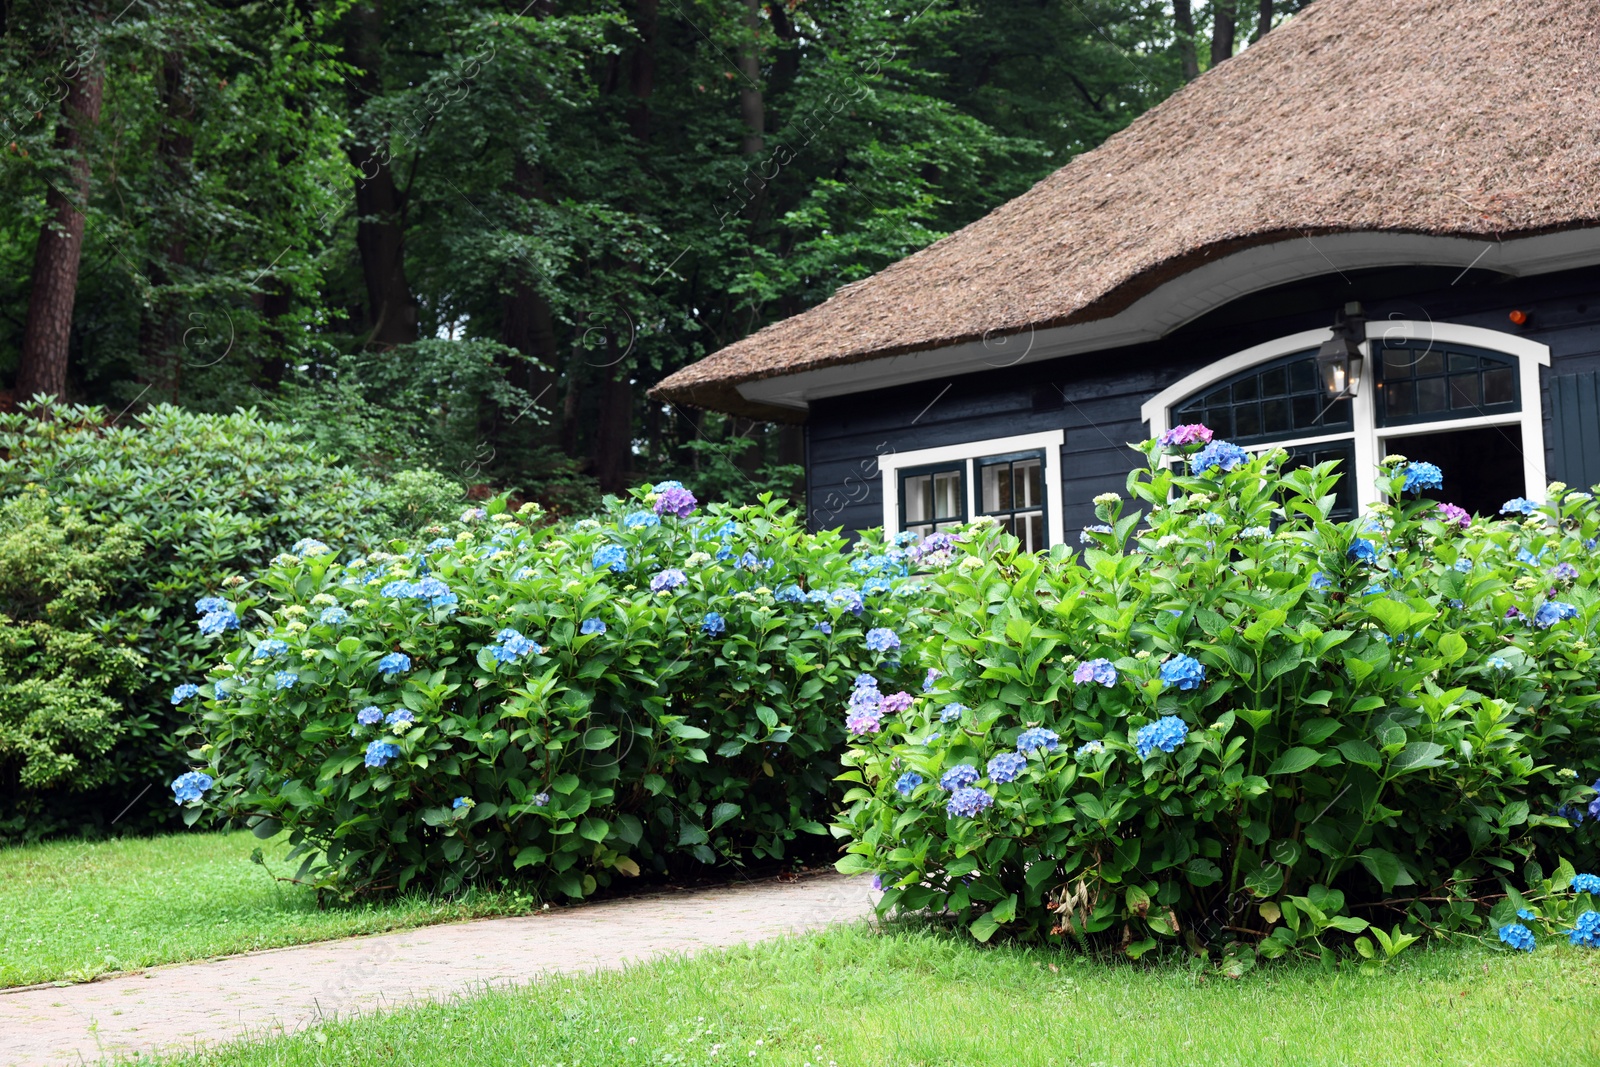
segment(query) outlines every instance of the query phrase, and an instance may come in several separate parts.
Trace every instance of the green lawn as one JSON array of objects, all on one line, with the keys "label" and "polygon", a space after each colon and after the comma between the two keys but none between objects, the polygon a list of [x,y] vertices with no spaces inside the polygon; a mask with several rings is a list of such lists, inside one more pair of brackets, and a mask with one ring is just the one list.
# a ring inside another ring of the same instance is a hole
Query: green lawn
[{"label": "green lawn", "polygon": [[[250,862],[251,850],[264,844],[269,859],[287,852],[284,843],[263,843],[246,832],[224,834],[183,834],[156,838],[53,843],[0,850],[0,987],[51,981],[83,981],[111,971],[526,909],[529,901],[489,894],[454,903],[414,897],[374,906],[319,911],[308,888],[273,881],[264,868]],[[287,874],[281,861],[273,869]]]},{"label": "green lawn", "polygon": [[551,1067],[760,1064],[860,1067],[928,1065],[1129,1065],[1436,1065],[1500,1067],[1600,1062],[1600,953],[1552,945],[1529,957],[1469,945],[1410,952],[1385,973],[1325,972],[1315,966],[1269,965],[1236,981],[1213,976],[1197,980],[1180,966],[1093,962],[1061,952],[980,948],[969,940],[902,928],[878,935],[864,928],[846,928],[814,937],[487,994],[451,1004],[426,1006],[226,1048],[169,1063],[248,1065],[521,1065]]}]

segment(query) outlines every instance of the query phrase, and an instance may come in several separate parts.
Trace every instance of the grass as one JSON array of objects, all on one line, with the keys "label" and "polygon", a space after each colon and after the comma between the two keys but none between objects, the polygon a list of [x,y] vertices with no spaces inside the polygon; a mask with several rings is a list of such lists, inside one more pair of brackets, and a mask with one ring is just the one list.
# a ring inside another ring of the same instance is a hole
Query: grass
[{"label": "grass", "polygon": [[969,940],[906,927],[879,933],[857,926],[805,938],[510,989],[243,1042],[166,1063],[192,1065],[524,1065],[542,1067],[744,1064],[843,1067],[1114,1065],[1205,1067],[1209,1065],[1539,1065],[1600,1062],[1600,1032],[1592,1024],[1600,996],[1600,952],[1548,945],[1529,957],[1470,945],[1411,950],[1377,975],[1298,964],[1271,964],[1238,980],[1193,976],[1182,966],[1095,962],[1059,951],[980,948]]},{"label": "grass", "polygon": [[246,832],[223,834],[198,833],[141,839],[59,842],[0,850],[0,987],[55,981],[85,981],[109,972],[252,950],[529,909],[530,901],[516,896],[479,894],[454,902],[415,896],[363,907],[319,910],[309,888],[274,881],[266,870],[250,861],[251,850],[262,846],[269,857],[286,853],[286,843],[263,843]]}]

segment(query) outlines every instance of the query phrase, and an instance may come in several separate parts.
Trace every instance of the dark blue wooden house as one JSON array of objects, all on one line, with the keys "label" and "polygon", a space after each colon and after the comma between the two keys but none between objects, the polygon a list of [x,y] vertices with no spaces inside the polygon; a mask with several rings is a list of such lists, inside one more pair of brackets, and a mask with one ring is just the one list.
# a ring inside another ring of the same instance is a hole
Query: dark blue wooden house
[{"label": "dark blue wooden house", "polygon": [[1542,500],[1549,479],[1588,487],[1600,479],[1600,3],[1559,0],[1316,0],[1304,13],[988,216],[795,317],[775,324],[665,379],[654,396],[727,413],[804,423],[811,525],[922,531],[989,513],[1037,548],[1076,539],[1097,493],[1120,489],[1137,456],[1126,446],[1182,422],[1201,422],[1248,450],[1280,445],[1303,461],[1344,460],[1343,510],[1374,502],[1373,465],[1391,452],[1438,463],[1446,472],[1446,498],[1485,514],[1515,495]]}]

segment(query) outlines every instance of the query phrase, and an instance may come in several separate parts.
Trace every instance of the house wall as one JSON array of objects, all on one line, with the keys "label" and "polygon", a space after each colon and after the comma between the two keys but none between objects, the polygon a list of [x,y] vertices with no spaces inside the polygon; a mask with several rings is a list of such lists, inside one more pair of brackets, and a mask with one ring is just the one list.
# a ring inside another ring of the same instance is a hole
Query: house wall
[{"label": "house wall", "polygon": [[[1066,438],[1052,487],[1063,501],[1068,542],[1076,544],[1075,532],[1094,520],[1091,499],[1100,492],[1125,490],[1126,475],[1141,458],[1126,445],[1146,437],[1139,406],[1169,384],[1219,358],[1287,334],[1332,325],[1334,313],[1348,300],[1361,300],[1370,320],[1407,319],[1479,326],[1533,339],[1551,348],[1552,364],[1543,374],[1542,391],[1549,395],[1548,376],[1600,371],[1600,267],[1518,279],[1485,272],[1422,268],[1342,273],[1252,295],[1218,309],[1157,342],[1008,367],[1000,354],[964,375],[812,402],[807,425],[808,521],[813,530],[841,526],[852,532],[883,524],[882,480],[876,463],[881,455],[1062,428]],[[1552,444],[1550,402],[1545,398],[1547,467],[1555,478],[1563,468]],[[1531,321],[1519,328],[1507,318],[1514,308],[1528,312]],[[1570,417],[1562,437],[1574,448]]]}]

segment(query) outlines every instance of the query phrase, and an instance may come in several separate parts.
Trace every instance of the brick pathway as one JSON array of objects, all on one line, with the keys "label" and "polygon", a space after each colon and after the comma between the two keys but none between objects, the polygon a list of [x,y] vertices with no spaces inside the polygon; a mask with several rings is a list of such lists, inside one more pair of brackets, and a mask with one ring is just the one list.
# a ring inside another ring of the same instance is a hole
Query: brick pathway
[{"label": "brick pathway", "polygon": [[523,917],[473,921],[266,951],[207,962],[166,966],[87,984],[0,992],[0,1063],[22,1067],[53,1067],[160,1050],[178,1050],[276,1028],[298,1030],[319,1019],[442,996],[492,983],[524,983],[549,973],[593,970],[663,954],[686,953],[770,938],[870,916],[873,893],[867,880],[828,873],[783,883],[773,879],[732,887],[662,893],[555,910]]}]

